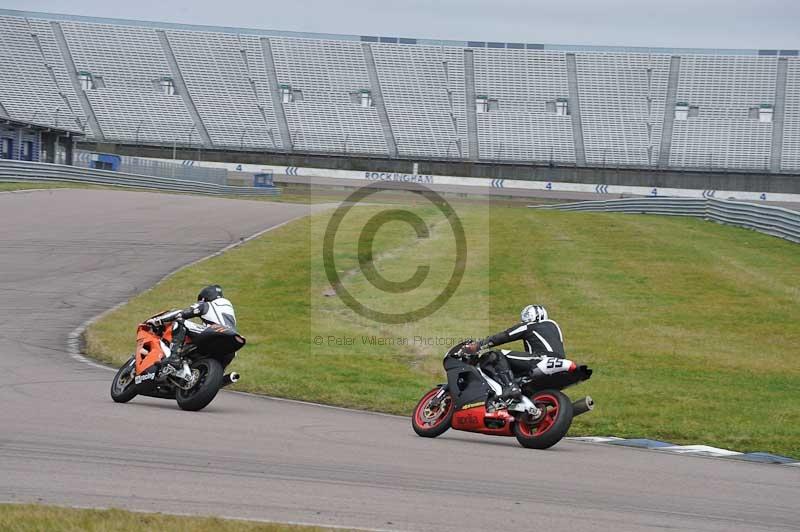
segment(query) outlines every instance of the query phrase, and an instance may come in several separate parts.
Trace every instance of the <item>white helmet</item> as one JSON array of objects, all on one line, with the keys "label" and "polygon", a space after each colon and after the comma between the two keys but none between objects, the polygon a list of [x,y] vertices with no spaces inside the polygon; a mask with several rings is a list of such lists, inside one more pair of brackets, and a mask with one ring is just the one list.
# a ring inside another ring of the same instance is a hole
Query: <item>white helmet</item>
[{"label": "white helmet", "polygon": [[527,305],[521,312],[521,321],[527,323],[534,323],[549,319],[547,311],[543,306],[539,305]]}]

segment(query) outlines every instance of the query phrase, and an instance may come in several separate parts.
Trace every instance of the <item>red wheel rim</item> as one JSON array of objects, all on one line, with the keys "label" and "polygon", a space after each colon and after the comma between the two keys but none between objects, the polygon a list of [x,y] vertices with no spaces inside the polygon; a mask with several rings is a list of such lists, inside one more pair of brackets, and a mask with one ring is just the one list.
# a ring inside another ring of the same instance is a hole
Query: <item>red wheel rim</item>
[{"label": "red wheel rim", "polygon": [[542,435],[552,428],[557,418],[559,412],[558,399],[550,394],[535,395],[533,401],[536,406],[545,410],[543,418],[535,426],[535,431],[533,431],[530,425],[525,421],[521,419],[519,423],[520,432],[527,437],[537,437]]},{"label": "red wheel rim", "polygon": [[416,424],[423,428],[432,429],[443,423],[453,406],[450,395],[446,393],[442,399],[438,407],[432,409],[430,403],[439,391],[439,389],[434,389],[427,393],[420,401],[415,411],[414,416]]}]

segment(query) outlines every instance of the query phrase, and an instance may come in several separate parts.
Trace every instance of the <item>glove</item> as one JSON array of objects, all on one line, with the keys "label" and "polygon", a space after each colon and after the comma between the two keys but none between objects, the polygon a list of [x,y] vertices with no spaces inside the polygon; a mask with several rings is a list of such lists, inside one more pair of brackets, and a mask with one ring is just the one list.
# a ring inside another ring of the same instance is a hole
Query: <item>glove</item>
[{"label": "glove", "polygon": [[157,328],[161,327],[163,323],[162,322],[159,318],[149,318],[145,323],[152,328]]},{"label": "glove", "polygon": [[473,354],[477,353],[480,349],[480,343],[476,341],[472,341],[464,346],[464,350],[466,353]]}]

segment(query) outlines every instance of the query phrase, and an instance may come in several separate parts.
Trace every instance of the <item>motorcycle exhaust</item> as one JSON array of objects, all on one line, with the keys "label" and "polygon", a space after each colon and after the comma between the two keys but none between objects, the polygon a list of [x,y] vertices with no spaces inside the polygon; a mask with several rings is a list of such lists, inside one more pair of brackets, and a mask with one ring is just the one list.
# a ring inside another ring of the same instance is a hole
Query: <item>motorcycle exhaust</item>
[{"label": "motorcycle exhaust", "polygon": [[222,386],[224,387],[235,383],[240,379],[240,374],[236,372],[232,372],[223,376],[223,382]]},{"label": "motorcycle exhaust", "polygon": [[573,409],[573,416],[577,416],[593,410],[594,406],[594,402],[590,396],[587,396],[583,398],[576,401],[572,403]]}]

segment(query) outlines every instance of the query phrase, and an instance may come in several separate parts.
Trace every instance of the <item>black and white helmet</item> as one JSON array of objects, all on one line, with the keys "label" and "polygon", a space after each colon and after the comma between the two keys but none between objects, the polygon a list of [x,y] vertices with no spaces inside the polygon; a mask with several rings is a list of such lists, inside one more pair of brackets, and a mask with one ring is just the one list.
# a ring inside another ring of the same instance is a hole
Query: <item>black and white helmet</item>
[{"label": "black and white helmet", "polygon": [[205,302],[204,312],[200,317],[202,321],[208,325],[212,323],[229,327],[235,328],[236,324],[235,312],[232,303],[224,297],[222,287],[218,285],[209,285],[201,290],[198,296],[198,302]]},{"label": "black and white helmet", "polygon": [[222,287],[219,285],[209,285],[201,290],[197,297],[197,301],[202,301],[209,302],[213,301],[218,298],[224,297],[223,294]]},{"label": "black and white helmet", "polygon": [[543,306],[539,305],[529,305],[522,309],[521,314],[521,321],[525,323],[534,323],[546,320],[548,319],[548,315],[547,311]]}]

